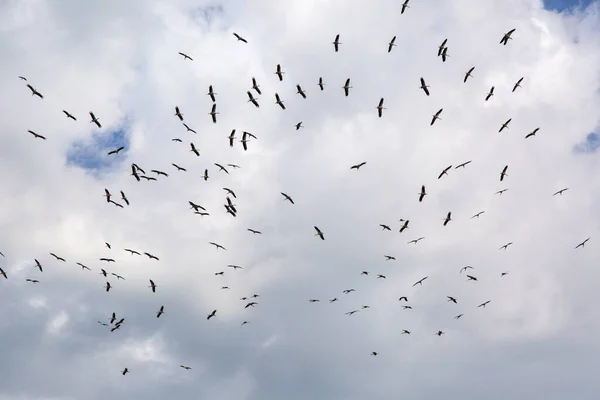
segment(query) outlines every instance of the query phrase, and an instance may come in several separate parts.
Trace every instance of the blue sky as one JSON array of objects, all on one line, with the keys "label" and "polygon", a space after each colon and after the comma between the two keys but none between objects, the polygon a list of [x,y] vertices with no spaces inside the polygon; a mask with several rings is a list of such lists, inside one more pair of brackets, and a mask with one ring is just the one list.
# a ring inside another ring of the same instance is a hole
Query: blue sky
[{"label": "blue sky", "polygon": [[555,10],[560,12],[574,7],[581,6],[585,7],[594,2],[594,0],[543,0],[543,3],[546,9]]},{"label": "blue sky", "polygon": [[[124,157],[128,150],[129,137],[128,136],[129,127],[127,123],[124,123],[106,132],[98,131],[94,132],[90,138],[78,140],[74,141],[67,152],[67,164],[76,166],[96,172],[97,172],[119,163]],[[125,149],[117,155],[108,156],[107,152],[125,145]]]}]

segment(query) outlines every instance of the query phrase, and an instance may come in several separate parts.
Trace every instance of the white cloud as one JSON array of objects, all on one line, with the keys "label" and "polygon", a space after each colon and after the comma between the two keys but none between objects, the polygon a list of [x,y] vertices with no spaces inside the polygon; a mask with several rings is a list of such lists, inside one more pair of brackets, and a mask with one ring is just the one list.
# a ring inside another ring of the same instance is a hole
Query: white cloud
[{"label": "white cloud", "polygon": [[[74,1],[8,1],[0,13],[0,50],[3,55],[0,120],[0,225],[0,262],[10,279],[0,278],[0,296],[7,317],[2,325],[7,353],[0,362],[8,396],[104,398],[108,386],[113,398],[209,397],[218,399],[293,398],[388,398],[401,390],[409,398],[523,396],[558,398],[579,378],[578,399],[594,398],[588,358],[596,348],[592,333],[600,329],[591,306],[597,297],[596,241],[600,236],[596,154],[573,151],[600,124],[598,5],[566,15],[543,10],[539,1],[413,1],[402,16],[399,2],[319,1],[134,1],[104,1],[101,7]],[[127,129],[126,151],[116,156],[105,155],[111,130]],[[155,182],[136,182],[130,171],[131,163],[169,173]],[[67,162],[75,153],[111,166],[92,173]],[[260,109],[247,102],[252,76],[261,84]],[[225,187],[236,191],[237,218],[225,213]],[[123,189],[132,205],[119,209],[102,198],[106,187],[118,202]],[[45,328],[58,333],[68,325],[68,341],[40,341]],[[209,84],[217,91],[218,124],[210,122]],[[115,332],[95,322],[108,320],[113,311],[126,322]],[[446,63],[436,56],[437,46],[447,37],[450,57]],[[243,130],[257,135],[244,152],[239,144]],[[479,281],[469,283],[459,269],[471,264]],[[178,105],[195,134],[186,131],[173,112]],[[206,207],[210,216],[193,215],[189,200]],[[124,248],[155,254],[161,261],[125,253]],[[19,74],[44,95],[44,100],[32,96]],[[517,28],[507,47],[498,43],[504,32]],[[239,170],[219,171],[213,163],[241,165]],[[101,118],[102,130],[89,123],[89,110]],[[407,295],[413,310],[402,310],[397,299]],[[430,85],[430,97],[418,89],[420,76]],[[466,378],[478,383],[467,390],[455,383]],[[354,86],[346,98],[341,87],[348,77]],[[409,230],[399,234],[400,218],[410,219]],[[273,74],[278,63],[286,73],[283,83]],[[383,96],[386,109],[379,119],[375,107]],[[336,54],[331,43],[338,32],[342,45]],[[431,115],[442,108],[441,120],[430,126]],[[313,236],[315,225],[324,231],[325,242]],[[498,180],[503,166],[510,165],[505,183]],[[419,204],[418,192],[425,183],[428,196]],[[238,134],[232,149],[227,138],[233,128]],[[29,308],[48,310],[49,322]],[[287,109],[275,105],[274,92],[281,96]],[[397,46],[388,54],[386,45],[394,35]],[[474,65],[473,77],[463,84],[464,73]],[[100,268],[125,278],[101,277]],[[32,138],[29,128],[47,137],[46,141]],[[247,44],[235,41],[233,30],[249,40]],[[296,94],[296,83],[307,92],[307,100]],[[449,210],[453,219],[445,228],[441,223]],[[487,103],[483,99],[492,85],[496,92]],[[279,192],[290,194],[296,204],[285,202]],[[156,294],[147,287],[149,278],[157,282]],[[34,257],[43,263],[44,273],[34,268]],[[190,152],[190,141],[199,148],[200,158]],[[256,307],[243,308],[255,293]],[[65,118],[63,108],[76,116],[77,122]],[[512,92],[513,84],[524,76],[522,87]],[[449,174],[438,180],[437,175],[450,164]],[[220,252],[208,243],[212,241],[228,248]],[[39,377],[33,387],[21,377]],[[60,254],[67,262],[57,262],[48,253]],[[559,197],[551,194],[566,186],[570,189]],[[559,366],[569,364],[571,381]],[[325,79],[325,91],[317,87],[318,77]],[[127,365],[132,372],[124,377],[118,373]],[[589,236],[585,249],[573,247]],[[107,294],[103,288],[108,279],[114,287]],[[457,305],[446,302],[446,295],[458,298]],[[171,163],[183,166],[188,172],[177,172]],[[509,130],[497,131],[511,117]],[[393,254],[397,261],[385,261],[383,254]],[[184,60],[177,52],[189,54],[195,61]],[[422,287],[411,284],[428,275]],[[115,263],[100,262],[101,257],[115,258]],[[472,159],[464,170],[453,167]],[[367,161],[358,172],[349,167]],[[523,138],[538,126],[536,137]],[[422,236],[417,246],[406,242]],[[166,314],[155,318],[162,304]],[[485,310],[476,306],[491,299]],[[514,241],[506,251],[497,248]],[[36,286],[24,279],[40,279]],[[216,318],[205,319],[216,308]]]}]

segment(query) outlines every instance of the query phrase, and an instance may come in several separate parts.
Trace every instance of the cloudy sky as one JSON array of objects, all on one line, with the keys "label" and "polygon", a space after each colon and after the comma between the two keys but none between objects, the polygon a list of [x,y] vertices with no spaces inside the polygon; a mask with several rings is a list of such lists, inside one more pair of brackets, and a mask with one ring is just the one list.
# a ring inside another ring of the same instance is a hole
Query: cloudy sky
[{"label": "cloudy sky", "polygon": [[[1,400],[133,399],[297,400],[422,399],[597,399],[600,395],[597,379],[600,323],[594,305],[599,301],[600,165],[600,13],[599,3],[527,0],[412,0],[402,15],[400,0],[252,0],[141,0],[92,2],[36,0],[5,0],[0,6],[1,95],[0,120],[0,266],[9,279],[0,278]],[[246,100],[254,76],[260,86],[259,109]],[[132,162],[158,180],[137,182],[131,174]],[[227,213],[225,187],[235,191],[236,217]],[[217,123],[211,122],[209,84],[216,93]],[[446,37],[449,57],[444,63],[436,51]],[[240,141],[243,130],[255,135],[244,152]],[[187,201],[203,206],[210,215],[195,215]],[[125,321],[111,333],[111,313]],[[504,33],[516,29],[507,46],[498,44]],[[429,84],[430,97],[418,88],[420,76]],[[105,201],[104,190],[108,189],[121,208]],[[179,108],[192,134],[173,114]],[[378,119],[376,105],[383,96],[385,109]],[[277,63],[284,69],[283,82],[274,74]],[[285,111],[275,104],[275,92],[285,101]],[[332,42],[338,33],[342,44],[336,54]],[[432,114],[443,108],[440,119],[431,127]],[[342,87],[348,77],[352,87],[346,98]],[[90,122],[90,110],[99,118],[101,128]],[[235,145],[230,148],[227,136],[236,129]],[[409,228],[400,234],[401,219],[410,220]],[[421,204],[418,199],[422,184],[428,192]],[[463,84],[464,73],[474,66],[472,77]],[[306,91],[306,100],[296,93],[297,83]],[[325,241],[315,235],[314,225],[324,231]],[[500,183],[500,171],[508,164],[507,177]],[[154,294],[148,287],[150,278],[158,285]],[[199,158],[190,151],[190,142],[199,150]],[[44,96],[33,96],[28,83]],[[349,167],[367,161],[357,172]],[[35,139],[28,129],[47,138]],[[130,256],[125,247],[143,254]],[[120,154],[106,154],[124,145]],[[574,247],[590,236],[584,248]],[[448,176],[437,177],[449,165]],[[453,219],[443,226],[448,211]],[[238,32],[248,43],[235,40]],[[295,204],[283,200],[286,192]]]}]

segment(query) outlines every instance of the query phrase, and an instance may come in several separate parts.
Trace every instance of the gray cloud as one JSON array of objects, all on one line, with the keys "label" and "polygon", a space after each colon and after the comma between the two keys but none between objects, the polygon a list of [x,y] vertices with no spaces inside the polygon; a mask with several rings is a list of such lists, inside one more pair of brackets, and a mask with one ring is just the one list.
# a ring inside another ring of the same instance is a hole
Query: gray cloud
[{"label": "gray cloud", "polygon": [[[597,398],[598,390],[593,381],[598,323],[593,308],[598,274],[594,257],[599,229],[597,162],[594,151],[575,151],[599,125],[598,6],[563,14],[543,10],[538,2],[410,2],[411,7],[401,16],[399,3],[230,1],[222,3],[180,0],[168,2],[104,2],[101,7],[77,2],[24,1],[7,3],[0,18],[0,51],[5,55],[0,85],[5,101],[0,112],[0,177],[4,195],[0,201],[0,264],[10,279],[0,281],[2,355],[0,399],[150,398],[279,399],[446,398]],[[108,165],[91,172],[66,161],[83,148],[80,159],[94,153]],[[135,182],[129,164],[169,172],[155,182]],[[113,131],[125,128],[126,154],[105,157]],[[132,205],[121,210],[102,198],[106,187],[117,198],[123,189]],[[224,213],[225,186],[236,191],[237,218]],[[261,84],[260,109],[246,102],[252,76]],[[108,320],[113,311],[126,322],[115,333],[96,322]],[[218,123],[210,121],[209,84],[217,91]],[[100,268],[126,277],[119,281],[109,274],[113,289],[106,294]],[[447,37],[450,57],[445,64],[436,55],[436,47]],[[244,153],[239,142],[243,130],[257,135]],[[207,208],[209,216],[194,215],[187,204],[190,200]],[[177,105],[196,134],[187,131],[173,114]],[[161,261],[127,254],[125,247],[155,254]],[[478,281],[470,283],[459,269],[470,264]],[[507,47],[497,43],[511,27],[517,30]],[[18,75],[43,93],[44,99],[33,97]],[[418,89],[420,76],[431,86],[429,98]],[[101,119],[102,130],[87,122],[91,110]],[[255,309],[239,298],[260,294]],[[442,107],[442,120],[429,127],[430,116]],[[213,163],[241,165],[225,174]],[[402,310],[398,297],[406,295],[413,310]],[[283,83],[273,74],[278,63],[286,73]],[[378,119],[375,107],[385,97],[384,116]],[[341,50],[334,54],[332,40],[340,32]],[[410,219],[409,230],[399,234],[400,219]],[[421,204],[416,200],[422,184],[429,193]],[[353,87],[346,98],[341,87],[349,77]],[[28,128],[48,137],[45,142],[28,135]],[[286,102],[285,112],[275,104],[274,92]],[[505,183],[498,180],[503,166],[510,165]],[[233,128],[238,134],[232,149],[227,137]],[[325,233],[325,242],[314,236],[315,224]],[[463,84],[464,73],[474,65],[473,78]],[[386,45],[394,35],[397,46],[388,54]],[[306,90],[307,100],[296,94],[296,83]],[[247,44],[236,42],[233,31],[249,39]],[[496,93],[487,103],[483,97],[493,85]],[[348,168],[360,161],[368,161],[358,172]],[[506,119],[513,118],[508,130],[497,132]],[[449,175],[437,180],[438,173],[451,164]],[[147,287],[149,278],[159,285],[155,294]],[[190,153],[190,141],[199,148],[200,158]],[[297,204],[284,202],[280,192],[288,193]],[[512,85],[523,76],[523,86],[512,93]],[[44,273],[34,268],[34,257],[43,263]],[[48,253],[60,254],[67,262],[56,262]],[[69,110],[78,120],[67,120],[62,111]],[[216,308],[218,317],[207,322],[206,316]],[[441,226],[448,210],[454,221]],[[564,187],[571,188],[560,197],[551,195]],[[100,257],[115,258],[115,264],[99,262]],[[318,77],[325,79],[325,91],[317,87]],[[589,236],[585,249],[573,248]],[[195,59],[191,62],[176,54],[181,51]],[[406,243],[423,235],[425,239],[415,245]],[[211,240],[228,248],[217,252]],[[538,126],[537,137],[523,139]],[[472,159],[464,170],[453,167]],[[178,173],[171,162],[188,169]],[[411,286],[426,275],[423,286]],[[166,314],[155,318],[162,304]],[[491,299],[485,310],[476,306]],[[85,272],[75,262],[91,267]]]}]

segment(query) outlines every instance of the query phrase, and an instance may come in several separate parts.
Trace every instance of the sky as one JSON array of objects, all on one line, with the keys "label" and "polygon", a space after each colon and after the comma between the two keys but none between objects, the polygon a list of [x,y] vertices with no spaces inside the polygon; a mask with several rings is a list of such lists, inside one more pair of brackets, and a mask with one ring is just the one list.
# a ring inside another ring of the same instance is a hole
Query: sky
[{"label": "sky", "polygon": [[[143,0],[93,2],[29,0],[7,0],[0,8],[1,92],[4,100],[0,109],[0,266],[8,278],[0,278],[1,400],[37,400],[163,398],[231,400],[420,399],[598,399],[600,387],[596,382],[599,323],[593,304],[598,302],[600,218],[600,157],[600,7],[597,3],[529,0],[412,0],[403,14],[400,1],[274,0]],[[209,84],[216,91],[217,123],[212,123]],[[132,177],[132,163],[141,167],[155,181]],[[445,62],[436,53],[445,38],[448,56]],[[189,201],[204,207],[208,215],[194,214]],[[237,208],[235,217],[226,212],[227,196]],[[111,313],[125,320],[112,332]],[[243,131],[253,134],[244,151],[241,141]],[[516,29],[505,46],[498,42],[510,29]],[[383,97],[385,109],[379,119],[376,107]],[[248,90],[258,100],[258,108],[248,101]],[[275,103],[275,92],[285,104],[285,111]],[[431,125],[432,115],[442,108],[440,119]],[[282,82],[275,73],[278,63],[284,72]],[[351,78],[348,97],[341,87]],[[306,100],[297,93],[297,84],[306,92]],[[331,44],[339,33],[339,52]],[[106,202],[105,188],[117,204]],[[251,88],[254,76],[262,94]],[[421,76],[431,95],[420,89]],[[102,127],[90,122],[92,111]],[[419,203],[422,184],[428,193]],[[227,138],[235,128],[234,146]],[[34,96],[27,83],[44,96]]]}]

